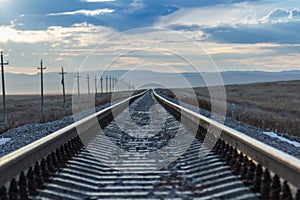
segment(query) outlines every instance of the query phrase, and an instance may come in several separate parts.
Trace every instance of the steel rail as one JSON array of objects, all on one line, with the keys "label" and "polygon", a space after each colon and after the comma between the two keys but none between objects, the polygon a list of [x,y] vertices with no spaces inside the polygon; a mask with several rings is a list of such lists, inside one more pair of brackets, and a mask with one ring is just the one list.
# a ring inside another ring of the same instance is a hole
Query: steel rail
[{"label": "steel rail", "polygon": [[[154,96],[161,102],[169,107],[184,116],[201,126],[209,130],[217,129],[222,131],[220,138],[243,153],[270,170],[276,174],[283,179],[287,181],[297,188],[300,189],[300,160],[290,155],[261,142],[233,129],[197,113],[181,106],[166,99],[161,96],[154,91],[153,92]],[[214,134],[212,130],[210,133]]]},{"label": "steel rail", "polygon": [[100,120],[104,118],[114,110],[115,114],[117,109],[122,110],[127,106],[130,101],[139,97],[143,95],[146,91],[139,94],[130,97],[100,111],[93,114],[74,123],[51,134],[33,142],[0,158],[0,186],[8,183],[11,179],[17,175],[22,171],[26,170],[36,162],[40,160],[59,147],[74,138],[78,135],[76,128],[87,128],[90,124],[89,122],[96,118],[96,119]]}]

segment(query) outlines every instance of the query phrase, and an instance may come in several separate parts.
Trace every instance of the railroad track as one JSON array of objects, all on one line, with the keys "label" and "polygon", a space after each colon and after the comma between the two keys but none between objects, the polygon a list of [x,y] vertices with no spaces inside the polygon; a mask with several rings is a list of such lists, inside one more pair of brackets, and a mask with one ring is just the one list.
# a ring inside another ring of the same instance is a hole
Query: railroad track
[{"label": "railroad track", "polygon": [[[0,199],[138,199],[254,199],[300,199],[300,161],[295,158],[220,124],[168,101],[153,91],[148,92],[136,95],[90,116],[35,142],[12,153],[0,158],[0,192]],[[215,136],[213,129],[223,131],[220,137]],[[206,144],[208,140],[214,145],[212,149]]]}]

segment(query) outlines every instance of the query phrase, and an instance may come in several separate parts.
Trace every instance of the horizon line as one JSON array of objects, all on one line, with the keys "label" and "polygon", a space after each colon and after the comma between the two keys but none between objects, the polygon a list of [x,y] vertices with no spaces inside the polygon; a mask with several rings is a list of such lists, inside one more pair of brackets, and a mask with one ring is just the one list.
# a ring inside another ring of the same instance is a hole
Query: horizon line
[{"label": "horizon line", "polygon": [[[215,72],[217,71],[205,72],[190,72],[192,71],[181,72],[175,73],[177,72],[160,72],[152,70],[134,70],[137,71],[148,71],[158,73],[171,74],[175,74],[194,73],[213,73],[236,72],[256,72],[273,73],[288,72],[295,71],[300,72],[300,70],[298,69],[292,69],[290,70],[271,71],[257,70],[227,70],[221,71]],[[38,72],[34,73],[20,73],[8,72],[4,72],[5,74],[22,75],[23,75],[33,76],[41,74]],[[121,69],[119,70],[113,70],[103,71],[102,72],[106,73],[104,72],[124,71],[129,71],[131,70]],[[43,74],[58,73],[60,73],[60,71],[53,71],[49,72],[43,72]],[[82,71],[78,73],[98,72],[96,70],[92,70],[88,71]],[[77,73],[77,71],[70,71],[67,73]],[[99,72],[101,72],[101,71],[100,69]]]}]

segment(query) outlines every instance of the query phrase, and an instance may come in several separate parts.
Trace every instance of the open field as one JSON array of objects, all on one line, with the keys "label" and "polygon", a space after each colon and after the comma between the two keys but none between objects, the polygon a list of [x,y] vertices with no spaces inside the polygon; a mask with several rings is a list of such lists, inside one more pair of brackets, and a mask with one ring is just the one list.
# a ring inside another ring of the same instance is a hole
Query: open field
[{"label": "open field", "polygon": [[[227,98],[227,116],[231,117],[231,104],[236,103],[235,115],[234,118],[260,128],[271,130],[283,133],[287,133],[300,136],[300,81],[286,81],[282,82],[260,83],[240,85],[229,85],[225,87]],[[7,100],[8,124],[10,128],[19,126],[23,124],[32,123],[37,123],[43,121],[51,121],[65,116],[63,108],[62,95],[45,95],[45,119],[41,121],[40,106],[40,95],[8,95]],[[207,110],[211,109],[209,94],[207,88],[195,88],[198,99],[199,106]],[[191,89],[175,89],[185,96],[184,102],[196,105],[189,96],[191,93]],[[97,105],[110,102],[110,94],[104,94],[101,96],[97,97]],[[67,95],[67,103],[68,107],[66,115],[72,114],[72,95]],[[3,125],[2,108],[2,97],[0,100],[0,132],[4,131]],[[120,93],[119,98],[123,98],[130,95],[129,92]]]},{"label": "open field", "polygon": [[[52,121],[63,117],[72,114],[72,95],[66,95],[67,107],[66,113],[64,113],[63,104],[63,100],[62,95],[44,95],[44,110],[45,116],[43,119],[41,116],[41,100],[39,95],[6,95],[7,103],[8,125],[8,129],[11,128],[30,123],[36,123]],[[96,106],[107,103],[111,102],[111,96],[110,92],[105,94],[98,94],[97,99],[95,103]],[[113,100],[118,100],[130,96],[132,92],[118,92],[114,93]],[[2,97],[1,95],[0,106],[0,133],[5,131],[3,124],[3,108]],[[76,94],[73,100],[76,104]],[[82,100],[82,107],[84,107],[84,101]],[[82,95],[82,99],[88,99],[83,97],[85,95]],[[95,98],[94,96],[90,98]]]},{"label": "open field", "polygon": [[[225,87],[227,98],[227,116],[231,117],[231,106],[233,102],[236,106],[235,113],[235,118],[240,121],[242,121],[260,128],[271,130],[276,132],[287,133],[300,136],[300,81],[286,81],[282,82],[258,83],[253,84],[237,85],[229,85]],[[211,105],[208,90],[207,88],[194,88],[198,98],[199,106],[210,111]],[[188,93],[192,91],[185,89],[177,89],[187,97],[183,99],[187,103],[195,104],[189,96]]]}]

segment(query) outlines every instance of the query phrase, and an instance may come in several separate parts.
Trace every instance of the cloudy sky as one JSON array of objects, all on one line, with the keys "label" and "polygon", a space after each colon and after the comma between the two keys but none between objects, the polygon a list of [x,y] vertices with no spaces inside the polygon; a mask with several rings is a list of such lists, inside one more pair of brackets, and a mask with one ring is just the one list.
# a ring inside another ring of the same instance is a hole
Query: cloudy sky
[{"label": "cloudy sky", "polygon": [[253,70],[276,71],[300,69],[300,10],[299,1],[293,0],[162,0],[70,0],[66,1],[58,0],[0,0],[0,48],[4,53],[4,59],[9,60],[10,65],[5,68],[7,72],[32,74],[37,72],[37,67],[41,59],[43,59],[49,73],[60,70],[60,66],[64,66],[67,71],[88,70],[121,69],[129,69],[136,68],[167,72],[172,71],[180,72],[193,71],[191,65],[201,65],[201,71],[216,71],[207,63],[213,61],[219,71],[238,70]]}]

